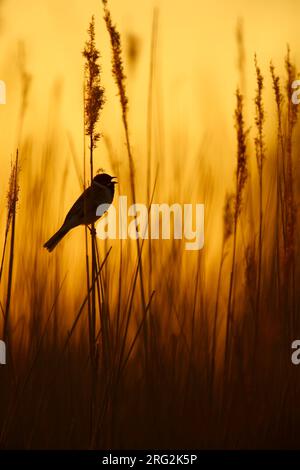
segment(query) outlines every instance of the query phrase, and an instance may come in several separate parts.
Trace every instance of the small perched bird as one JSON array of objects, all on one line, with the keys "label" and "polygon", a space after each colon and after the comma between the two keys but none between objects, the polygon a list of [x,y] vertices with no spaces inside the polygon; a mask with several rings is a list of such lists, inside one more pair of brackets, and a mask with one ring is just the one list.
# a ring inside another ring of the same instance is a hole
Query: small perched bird
[{"label": "small perched bird", "polygon": [[[116,178],[104,173],[96,175],[93,179],[92,183],[81,195],[76,201],[68,213],[62,226],[44,245],[44,246],[50,253],[66,234],[72,229],[80,225],[87,225],[95,223],[107,210],[110,204],[112,203],[114,195],[114,187],[117,182],[112,180]],[[99,208],[100,205],[106,205],[100,208]]]}]

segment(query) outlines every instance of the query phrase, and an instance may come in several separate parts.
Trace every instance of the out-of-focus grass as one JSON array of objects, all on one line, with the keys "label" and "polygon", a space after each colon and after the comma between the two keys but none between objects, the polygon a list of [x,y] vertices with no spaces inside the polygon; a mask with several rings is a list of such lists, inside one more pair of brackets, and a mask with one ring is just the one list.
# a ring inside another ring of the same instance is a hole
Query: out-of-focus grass
[{"label": "out-of-focus grass", "polygon": [[[274,139],[268,139],[265,154],[262,206],[263,210],[262,235],[260,239],[260,189],[252,131],[246,138],[249,173],[238,224],[230,309],[232,320],[227,352],[228,360],[223,362],[233,248],[232,235],[227,236],[222,249],[222,221],[223,205],[219,169],[211,166],[204,147],[194,158],[191,166],[186,166],[186,146],[179,134],[174,140],[174,154],[165,156],[171,166],[163,160],[164,151],[156,152],[160,142],[154,139],[151,174],[155,176],[156,166],[159,162],[154,202],[205,203],[205,248],[197,253],[184,250],[184,241],[152,241],[150,251],[147,241],[141,243],[145,301],[143,306],[139,287],[135,240],[98,242],[101,260],[106,260],[101,273],[104,289],[102,306],[110,319],[105,333],[108,349],[103,349],[103,327],[97,317],[97,372],[95,381],[89,366],[88,324],[86,298],[84,228],[79,228],[70,233],[50,256],[41,246],[58,226],[75,197],[81,192],[80,182],[68,184],[77,178],[73,160],[81,168],[80,149],[63,154],[56,113],[50,114],[47,134],[42,145],[36,149],[34,135],[20,141],[20,199],[16,215],[16,231],[8,339],[8,365],[1,367],[0,440],[2,448],[88,448],[129,448],[294,447],[298,445],[297,431],[300,417],[295,400],[300,383],[290,361],[290,345],[299,333],[299,296],[296,289],[299,279],[299,240],[296,224],[293,229],[293,251],[284,234],[291,236],[290,191],[293,184],[293,203],[296,208],[299,198],[299,170],[295,165],[299,150],[297,129],[291,134],[291,110],[287,105],[289,98],[282,82],[278,85],[286,99],[279,111],[283,125],[276,140],[276,107],[268,107],[268,119],[274,122]],[[107,157],[113,173],[118,176],[120,194],[131,195],[132,187],[125,149],[116,156],[113,136],[107,136]],[[144,177],[147,161],[137,159],[138,163],[134,182],[139,202],[146,201],[148,196]],[[7,254],[0,288],[3,311],[6,300],[9,256]],[[33,166],[32,154],[38,151],[40,164]],[[246,128],[254,124],[254,103],[251,122],[245,122]],[[151,260],[151,290],[148,281],[150,256]],[[236,161],[235,155],[228,155],[228,165]],[[2,210],[1,225],[4,234],[5,214]]]}]

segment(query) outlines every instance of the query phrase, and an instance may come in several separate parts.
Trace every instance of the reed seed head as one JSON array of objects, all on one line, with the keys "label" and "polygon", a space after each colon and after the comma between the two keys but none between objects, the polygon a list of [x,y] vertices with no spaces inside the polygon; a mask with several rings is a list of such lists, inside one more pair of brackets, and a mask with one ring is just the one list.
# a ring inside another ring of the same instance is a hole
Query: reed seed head
[{"label": "reed seed head", "polygon": [[257,135],[255,138],[255,144],[257,163],[258,168],[260,173],[262,172],[265,155],[265,149],[263,131],[263,127],[265,119],[263,100],[264,79],[263,77],[260,68],[258,65],[256,54],[255,57],[255,62],[256,76],[257,86],[255,100],[255,122],[257,131]]},{"label": "reed seed head", "polygon": [[112,52],[112,73],[118,88],[119,94],[122,110],[124,117],[127,113],[128,103],[128,99],[126,93],[126,87],[125,85],[126,77],[124,73],[124,70],[122,58],[122,50],[120,34],[117,30],[116,26],[113,24],[110,12],[108,8],[108,4],[107,0],[102,0],[104,9],[104,18],[108,32],[110,37]]},{"label": "reed seed head", "polygon": [[243,97],[238,88],[236,92],[236,97],[237,101],[235,113],[235,127],[237,135],[237,142],[238,146],[237,151],[237,166],[236,177],[237,181],[236,190],[236,200],[235,217],[238,218],[240,214],[242,207],[242,198],[243,192],[247,179],[248,175],[247,162],[247,151],[246,142],[248,131],[249,130],[245,130],[245,125],[243,113]]},{"label": "reed seed head", "polygon": [[91,147],[96,148],[96,142],[100,139],[100,134],[95,131],[98,120],[99,120],[100,114],[105,102],[104,89],[101,85],[101,69],[98,62],[100,54],[96,47],[95,40],[95,20],[93,15],[88,30],[88,34],[89,38],[85,45],[83,55],[86,59],[85,66],[85,133],[91,137]]},{"label": "reed seed head", "polygon": [[9,226],[14,213],[16,212],[16,208],[19,196],[19,185],[18,181],[19,171],[18,154],[14,163],[13,163],[11,167],[11,171],[9,181],[9,185],[7,195],[7,205],[8,215],[7,222],[8,226]]}]

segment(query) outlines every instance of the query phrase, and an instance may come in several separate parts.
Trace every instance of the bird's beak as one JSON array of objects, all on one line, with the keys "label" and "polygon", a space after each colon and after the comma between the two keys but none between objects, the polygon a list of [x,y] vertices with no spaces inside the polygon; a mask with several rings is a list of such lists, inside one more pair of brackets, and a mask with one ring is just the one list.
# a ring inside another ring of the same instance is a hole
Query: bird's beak
[{"label": "bird's beak", "polygon": [[[118,184],[118,182],[117,181],[110,181],[114,184]],[[115,178],[118,178],[116,176],[112,176],[111,179],[112,180]]]}]

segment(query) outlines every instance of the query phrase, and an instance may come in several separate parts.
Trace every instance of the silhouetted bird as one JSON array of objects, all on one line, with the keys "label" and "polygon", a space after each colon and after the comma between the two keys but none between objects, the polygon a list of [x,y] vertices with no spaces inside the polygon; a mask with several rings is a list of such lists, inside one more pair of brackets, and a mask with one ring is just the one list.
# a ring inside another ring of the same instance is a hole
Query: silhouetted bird
[{"label": "silhouetted bird", "polygon": [[[93,179],[91,186],[86,189],[76,201],[68,213],[62,226],[44,245],[50,253],[66,234],[72,229],[80,225],[88,225],[94,223],[106,212],[114,197],[114,186],[117,182],[112,179],[117,178],[104,173],[96,175]],[[97,208],[104,203],[103,208]]]}]

